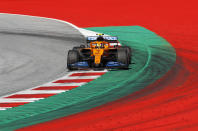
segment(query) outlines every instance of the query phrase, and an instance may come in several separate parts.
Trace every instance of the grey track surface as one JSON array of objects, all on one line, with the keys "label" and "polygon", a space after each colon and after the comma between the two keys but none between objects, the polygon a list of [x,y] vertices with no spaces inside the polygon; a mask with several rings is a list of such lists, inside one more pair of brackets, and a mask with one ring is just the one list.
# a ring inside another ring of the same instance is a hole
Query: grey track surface
[{"label": "grey track surface", "polygon": [[67,51],[76,45],[83,44],[85,39],[79,31],[68,24],[53,20],[42,18],[26,16],[18,15],[0,14],[0,96],[2,96],[19,91],[33,87],[55,79],[64,75],[67,73],[66,65],[66,61]]}]

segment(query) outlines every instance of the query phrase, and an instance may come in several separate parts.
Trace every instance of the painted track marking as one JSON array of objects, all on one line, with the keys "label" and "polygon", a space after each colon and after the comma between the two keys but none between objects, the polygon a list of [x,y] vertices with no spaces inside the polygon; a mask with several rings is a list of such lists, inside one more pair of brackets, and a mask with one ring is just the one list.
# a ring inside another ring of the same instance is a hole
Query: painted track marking
[{"label": "painted track marking", "polygon": [[105,71],[77,71],[69,73],[67,75],[60,78],[51,82],[29,89],[5,96],[0,98],[0,110],[5,110],[11,108],[16,107],[33,102],[55,95],[56,95],[63,92],[68,91],[83,85],[87,83],[96,79],[107,72],[107,70],[103,70]]}]

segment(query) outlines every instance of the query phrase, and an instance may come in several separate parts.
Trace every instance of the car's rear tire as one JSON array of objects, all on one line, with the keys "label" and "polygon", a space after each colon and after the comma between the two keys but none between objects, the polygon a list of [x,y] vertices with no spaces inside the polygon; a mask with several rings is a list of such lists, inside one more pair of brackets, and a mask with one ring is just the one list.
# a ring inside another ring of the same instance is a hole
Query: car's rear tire
[{"label": "car's rear tire", "polygon": [[119,67],[124,69],[128,68],[129,64],[129,60],[128,56],[127,49],[123,48],[121,48],[117,50],[117,56],[116,54],[117,59],[117,63],[118,62],[126,65],[123,65],[125,66]]},{"label": "car's rear tire", "polygon": [[77,62],[79,62],[79,55],[78,51],[74,50],[70,50],[68,51],[67,62],[67,68],[70,70],[76,70],[77,68],[72,66],[71,64],[73,64]]}]

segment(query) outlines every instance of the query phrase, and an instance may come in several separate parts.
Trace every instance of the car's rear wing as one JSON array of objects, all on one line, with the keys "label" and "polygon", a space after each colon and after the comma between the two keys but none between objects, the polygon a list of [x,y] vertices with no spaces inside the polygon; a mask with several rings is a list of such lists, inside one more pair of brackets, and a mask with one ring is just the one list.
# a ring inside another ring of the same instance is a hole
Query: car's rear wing
[{"label": "car's rear wing", "polygon": [[[103,36],[104,40],[110,43],[118,43],[118,37],[114,36]],[[88,36],[87,39],[87,43],[94,42],[92,41],[97,41],[98,36]]]}]

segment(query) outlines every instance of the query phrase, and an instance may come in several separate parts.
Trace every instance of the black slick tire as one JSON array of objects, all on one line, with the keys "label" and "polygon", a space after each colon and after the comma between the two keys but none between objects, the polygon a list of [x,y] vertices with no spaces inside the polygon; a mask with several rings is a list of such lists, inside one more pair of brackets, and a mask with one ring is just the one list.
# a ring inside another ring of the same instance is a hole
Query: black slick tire
[{"label": "black slick tire", "polygon": [[77,62],[79,62],[79,55],[78,51],[74,50],[70,50],[68,51],[67,62],[67,68],[70,70],[77,70],[77,68],[76,67],[72,67],[71,64],[73,64]]},{"label": "black slick tire", "polygon": [[123,69],[128,69],[129,64],[129,60],[128,56],[127,49],[123,48],[121,48],[117,50],[117,56],[116,54],[117,59],[117,63],[118,62],[125,64],[125,66],[119,67]]}]

